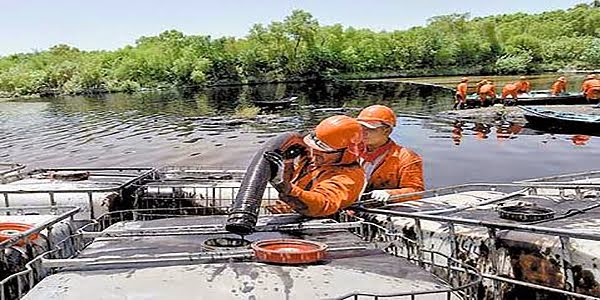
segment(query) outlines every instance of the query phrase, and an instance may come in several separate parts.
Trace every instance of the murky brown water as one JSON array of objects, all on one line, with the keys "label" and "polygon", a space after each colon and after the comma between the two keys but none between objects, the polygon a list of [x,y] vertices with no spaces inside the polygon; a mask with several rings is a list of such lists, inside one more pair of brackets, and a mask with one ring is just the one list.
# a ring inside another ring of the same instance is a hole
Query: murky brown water
[{"label": "murky brown water", "polygon": [[[81,166],[85,167],[122,166],[206,165],[216,167],[245,168],[255,151],[267,140],[278,132],[309,128],[326,116],[343,113],[355,116],[360,108],[375,103],[390,105],[403,116],[394,132],[395,139],[424,156],[427,186],[431,187],[477,181],[506,181],[530,177],[600,168],[600,162],[594,158],[600,150],[600,138],[593,137],[583,144],[579,141],[573,143],[572,136],[547,134],[498,121],[490,125],[436,120],[423,117],[451,107],[451,91],[392,82],[347,82],[320,84],[288,84],[214,88],[195,93],[167,92],[131,95],[119,94],[96,97],[68,97],[52,99],[0,101],[0,160],[23,163],[32,167]],[[256,99],[272,100],[292,95],[300,96],[297,105],[283,110],[266,110],[252,118],[242,118],[235,115],[236,105]]]}]

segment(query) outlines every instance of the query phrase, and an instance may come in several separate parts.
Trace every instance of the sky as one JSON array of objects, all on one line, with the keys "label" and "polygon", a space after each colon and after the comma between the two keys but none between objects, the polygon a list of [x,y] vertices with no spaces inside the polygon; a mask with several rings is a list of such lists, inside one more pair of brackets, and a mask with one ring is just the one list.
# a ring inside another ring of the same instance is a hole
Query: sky
[{"label": "sky", "polygon": [[472,17],[519,12],[533,13],[559,9],[566,9],[580,3],[588,3],[592,0],[498,0],[492,1],[470,0],[453,1],[443,0],[345,0],[304,0],[300,1],[276,0],[221,0],[217,1],[187,0],[98,0],[94,1],[76,0],[0,0],[0,56],[16,53],[45,50],[54,45],[67,44],[83,50],[113,50],[132,44],[141,36],[154,36],[163,31],[174,29],[189,35],[210,35],[214,37],[229,36],[244,37],[252,25],[257,23],[268,24],[274,21],[281,21],[295,9],[301,9],[310,13],[323,25],[341,24],[346,27],[365,28],[376,30],[396,30],[425,25],[429,17],[457,13],[470,13]]}]

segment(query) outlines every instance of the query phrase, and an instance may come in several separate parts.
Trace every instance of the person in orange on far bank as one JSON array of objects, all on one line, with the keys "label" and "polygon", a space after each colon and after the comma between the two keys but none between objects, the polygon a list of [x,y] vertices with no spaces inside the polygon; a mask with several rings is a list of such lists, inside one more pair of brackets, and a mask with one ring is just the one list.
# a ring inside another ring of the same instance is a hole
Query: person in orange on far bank
[{"label": "person in orange on far bank", "polygon": [[531,90],[531,85],[529,81],[527,81],[527,77],[523,76],[520,76],[519,81],[517,84],[519,88],[518,89],[518,93],[522,94],[527,93],[529,93]]},{"label": "person in orange on far bank", "polygon": [[557,96],[561,94],[566,93],[567,87],[566,89],[567,82],[566,77],[562,76],[561,76],[552,84],[551,89],[551,93],[553,96]]},{"label": "person in orange on far bank", "polygon": [[[505,85],[504,85],[502,89],[501,98],[504,103],[506,103],[509,101],[513,102],[512,101],[516,102],[518,99],[518,91],[519,87],[518,83],[509,83]],[[507,101],[506,97],[511,95],[512,99]]]},{"label": "person in orange on far bank", "polygon": [[[598,80],[594,74],[590,74],[588,75],[587,75],[582,84],[581,90],[588,101],[591,102],[594,100],[600,99],[600,80]],[[595,107],[600,107],[600,104],[599,105]]]},{"label": "person in orange on far bank", "polygon": [[467,94],[468,84],[468,78],[466,77],[462,77],[460,82],[457,86],[457,90],[455,95],[455,99],[454,108],[455,109],[459,108],[462,109],[465,107]]},{"label": "person in orange on far bank", "polygon": [[488,83],[488,80],[486,79],[482,79],[482,80],[477,83],[476,84],[475,86],[476,92],[478,95],[482,86]]},{"label": "person in orange on far bank", "polygon": [[[381,105],[373,105],[363,109],[356,118],[363,128],[364,140],[366,150],[361,159],[361,164],[365,171],[368,183],[366,191],[371,193],[371,198],[381,201],[388,201],[392,196],[423,191],[425,187],[423,176],[423,165],[421,157],[413,151],[394,142],[390,137],[397,120],[395,114],[391,108]],[[420,196],[411,196],[409,197],[399,197],[396,202],[420,199]]]},{"label": "person in orange on far bank", "polygon": [[[274,168],[274,174],[270,180],[271,185],[279,192],[279,199],[296,211],[304,215],[314,217],[329,216],[350,205],[357,201],[364,189],[366,181],[364,172],[358,161],[360,153],[362,153],[362,127],[355,119],[347,116],[337,115],[325,119],[318,124],[312,133],[303,138],[310,151],[309,165],[293,167],[276,152],[265,152],[264,156]],[[291,173],[286,168],[294,168],[290,179],[285,174]]]},{"label": "person in orange on far bank", "polygon": [[487,80],[485,84],[479,89],[479,98],[481,102],[481,106],[484,106],[488,100],[492,105],[497,96],[495,89],[495,86],[491,80]]}]

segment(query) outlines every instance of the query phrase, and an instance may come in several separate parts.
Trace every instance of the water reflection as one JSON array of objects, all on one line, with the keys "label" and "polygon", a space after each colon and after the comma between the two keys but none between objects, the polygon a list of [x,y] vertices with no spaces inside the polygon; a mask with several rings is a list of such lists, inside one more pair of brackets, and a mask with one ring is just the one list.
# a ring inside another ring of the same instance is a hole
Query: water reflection
[{"label": "water reflection", "polygon": [[456,120],[453,125],[451,137],[455,145],[460,145],[462,138],[462,134],[463,130],[464,122],[459,120]]},{"label": "water reflection", "polygon": [[488,135],[491,131],[491,125],[490,125],[483,123],[474,123],[474,127],[471,130],[475,132],[475,134],[476,138],[481,140],[489,138],[488,137]]}]

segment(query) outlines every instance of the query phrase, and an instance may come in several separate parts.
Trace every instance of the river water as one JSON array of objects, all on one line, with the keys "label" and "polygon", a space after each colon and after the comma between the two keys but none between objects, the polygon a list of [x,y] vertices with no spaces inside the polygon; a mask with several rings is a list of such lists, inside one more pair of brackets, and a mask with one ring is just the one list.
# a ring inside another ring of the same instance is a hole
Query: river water
[{"label": "river water", "polygon": [[[340,82],[300,84],[279,84],[212,88],[201,91],[171,91],[134,94],[115,94],[92,97],[66,97],[47,99],[0,101],[0,162],[7,161],[27,164],[30,168],[77,166],[81,167],[199,165],[224,168],[245,168],[256,150],[268,139],[283,131],[311,128],[323,118],[335,114],[346,114],[355,116],[362,107],[378,103],[392,106],[401,116],[393,134],[395,140],[421,154],[424,158],[426,183],[429,188],[469,182],[500,182],[561,173],[600,169],[600,160],[595,158],[600,152],[600,137],[591,137],[587,142],[573,141],[573,136],[539,132],[522,126],[499,121],[493,124],[461,123],[428,117],[451,107],[451,91],[433,87],[387,81],[383,82]],[[291,95],[299,96],[297,105],[285,109],[263,110],[255,117],[241,117],[235,108],[255,100],[274,100]],[[432,78],[425,82],[453,86],[456,78]]]}]

